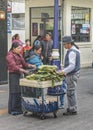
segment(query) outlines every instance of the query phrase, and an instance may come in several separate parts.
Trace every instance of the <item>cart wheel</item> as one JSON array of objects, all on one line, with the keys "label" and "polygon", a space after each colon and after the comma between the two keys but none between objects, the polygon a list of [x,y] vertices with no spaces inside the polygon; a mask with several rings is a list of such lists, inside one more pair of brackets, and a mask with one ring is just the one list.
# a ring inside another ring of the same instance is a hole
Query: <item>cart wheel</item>
[{"label": "cart wheel", "polygon": [[54,118],[58,118],[57,117],[56,113],[58,112],[53,112]]},{"label": "cart wheel", "polygon": [[40,119],[42,120],[46,119],[46,117],[43,113],[41,116],[40,114]]},{"label": "cart wheel", "polygon": [[26,116],[27,112],[28,111],[24,111],[23,114],[23,116]]}]

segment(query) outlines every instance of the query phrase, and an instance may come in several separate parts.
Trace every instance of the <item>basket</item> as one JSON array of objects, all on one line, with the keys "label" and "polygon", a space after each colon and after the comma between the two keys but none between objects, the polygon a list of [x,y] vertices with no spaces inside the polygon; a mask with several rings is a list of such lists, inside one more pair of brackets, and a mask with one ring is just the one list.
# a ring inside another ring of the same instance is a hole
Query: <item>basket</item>
[{"label": "basket", "polygon": [[57,101],[52,102],[48,103],[44,103],[44,105],[35,103],[36,104],[32,104],[28,101],[22,100],[22,105],[24,109],[31,112],[40,113],[44,112],[45,113],[49,113],[55,111],[59,110],[58,109],[58,105]]}]

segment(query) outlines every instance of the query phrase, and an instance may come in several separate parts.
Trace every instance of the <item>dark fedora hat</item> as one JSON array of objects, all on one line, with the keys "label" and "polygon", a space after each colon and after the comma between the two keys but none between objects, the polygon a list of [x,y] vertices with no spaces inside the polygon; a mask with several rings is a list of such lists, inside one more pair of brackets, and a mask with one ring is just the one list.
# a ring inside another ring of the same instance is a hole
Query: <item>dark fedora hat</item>
[{"label": "dark fedora hat", "polygon": [[71,36],[64,36],[62,39],[62,43],[64,44],[69,43],[73,43],[74,41]]}]

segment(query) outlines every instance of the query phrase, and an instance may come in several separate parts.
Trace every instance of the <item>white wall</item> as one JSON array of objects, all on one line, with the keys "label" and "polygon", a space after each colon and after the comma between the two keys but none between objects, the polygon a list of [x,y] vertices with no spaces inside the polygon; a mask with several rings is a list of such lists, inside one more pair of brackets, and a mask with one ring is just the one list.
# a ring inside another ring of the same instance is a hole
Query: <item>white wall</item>
[{"label": "white wall", "polygon": [[16,2],[12,2],[12,13],[20,13],[18,12],[23,13],[25,13],[25,1],[24,3],[22,2],[23,3]]},{"label": "white wall", "polygon": [[[23,2],[19,1],[21,2],[14,2],[16,1],[12,2],[12,14],[16,14],[23,13],[25,14],[25,1]],[[25,29],[23,30],[12,30],[12,36],[17,33],[18,34],[20,35],[20,39],[24,42],[25,42]]]},{"label": "white wall", "polygon": [[92,53],[93,47],[93,15],[92,17],[93,11],[93,2],[89,2],[92,0],[84,0],[86,1],[82,0],[77,0],[79,1],[75,0],[65,0],[65,4],[63,5],[65,5],[64,10],[64,22],[65,20],[64,25],[65,28],[64,29],[64,34],[67,35],[71,35],[71,6],[84,7],[91,8],[91,29],[90,40],[91,38],[90,42],[82,42],[76,43],[79,47],[80,48],[81,56],[81,67],[87,67],[92,65],[93,55],[93,51]]}]

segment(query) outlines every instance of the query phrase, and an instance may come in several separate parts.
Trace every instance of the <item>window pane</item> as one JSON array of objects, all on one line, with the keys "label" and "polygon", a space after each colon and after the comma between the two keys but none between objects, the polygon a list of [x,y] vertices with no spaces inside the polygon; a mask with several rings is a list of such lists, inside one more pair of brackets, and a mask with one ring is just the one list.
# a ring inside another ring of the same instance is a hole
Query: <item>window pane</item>
[{"label": "window pane", "polygon": [[[53,34],[54,26],[54,7],[50,6],[51,7],[32,7],[31,10],[30,15],[31,13],[30,19],[31,17],[31,24],[30,22],[31,26],[31,32],[30,30],[31,34],[31,36],[32,42],[34,40],[37,35],[45,36],[44,35],[45,33],[49,31]],[[61,8],[59,6],[59,12],[58,25],[59,39],[60,41],[61,39],[61,33],[60,29],[61,31],[61,24],[60,26],[61,17],[60,19],[61,15],[60,17],[61,13],[60,15],[61,11],[60,13]],[[35,31],[36,29],[36,33]]]},{"label": "window pane", "polygon": [[25,27],[25,15],[23,14],[12,14],[12,29],[15,30],[23,30]]},{"label": "window pane", "polygon": [[89,42],[90,40],[90,9],[88,8],[74,7],[72,7],[71,14],[71,30],[72,38],[73,38],[75,42]]}]

